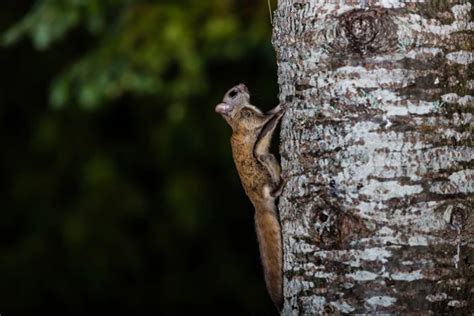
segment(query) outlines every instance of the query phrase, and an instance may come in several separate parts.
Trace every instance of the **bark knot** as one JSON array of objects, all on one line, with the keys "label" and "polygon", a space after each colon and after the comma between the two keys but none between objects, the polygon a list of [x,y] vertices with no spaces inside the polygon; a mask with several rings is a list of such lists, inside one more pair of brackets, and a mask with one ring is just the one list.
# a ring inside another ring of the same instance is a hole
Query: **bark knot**
[{"label": "bark knot", "polygon": [[373,41],[377,34],[377,30],[375,28],[375,22],[373,16],[367,16],[361,15],[363,16],[357,16],[354,18],[348,18],[346,21],[346,27],[350,38],[352,42],[358,46],[366,45]]},{"label": "bark knot", "polygon": [[380,52],[385,50],[393,46],[393,41],[386,41],[393,36],[394,26],[389,14],[386,10],[378,9],[365,10],[357,9],[342,15],[340,20],[342,25],[345,30],[346,37],[349,43],[350,49],[355,53],[364,54]]},{"label": "bark knot", "polygon": [[333,23],[328,23],[327,29],[322,32],[323,36],[322,45],[333,54],[347,59],[348,55],[353,57],[358,56],[367,56],[394,51],[396,51],[398,43],[397,26],[392,18],[393,14],[390,10],[380,8],[368,9],[370,10],[358,9],[352,10],[334,18]]}]

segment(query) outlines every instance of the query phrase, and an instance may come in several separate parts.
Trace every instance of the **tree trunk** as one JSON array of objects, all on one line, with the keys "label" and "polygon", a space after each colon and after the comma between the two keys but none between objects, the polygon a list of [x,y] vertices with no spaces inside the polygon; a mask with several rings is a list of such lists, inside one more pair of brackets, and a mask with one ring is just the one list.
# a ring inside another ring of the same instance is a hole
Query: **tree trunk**
[{"label": "tree trunk", "polygon": [[474,172],[471,133],[474,80],[474,69],[472,8],[470,2],[434,1],[365,0],[357,1],[280,0],[273,29],[279,68],[280,99],[287,102],[288,109],[282,123],[281,146],[282,167],[287,183],[279,203],[284,243],[284,314],[392,313],[467,314],[474,312],[474,217],[472,206]]}]

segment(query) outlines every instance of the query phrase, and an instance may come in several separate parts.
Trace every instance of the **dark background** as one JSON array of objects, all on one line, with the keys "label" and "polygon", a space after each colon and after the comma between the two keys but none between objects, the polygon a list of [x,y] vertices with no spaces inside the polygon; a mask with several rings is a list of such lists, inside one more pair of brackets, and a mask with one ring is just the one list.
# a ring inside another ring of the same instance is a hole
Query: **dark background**
[{"label": "dark background", "polygon": [[225,315],[269,315],[275,312],[265,289],[253,224],[253,209],[243,192],[230,153],[230,128],[213,110],[231,86],[243,82],[249,86],[253,102],[266,110],[276,105],[278,88],[267,1],[210,0],[168,1],[122,0],[40,0],[34,1],[2,0],[0,6],[0,147],[0,312],[5,315],[59,310],[68,314],[102,312],[135,312],[149,310],[152,314],[175,315],[203,312]]}]

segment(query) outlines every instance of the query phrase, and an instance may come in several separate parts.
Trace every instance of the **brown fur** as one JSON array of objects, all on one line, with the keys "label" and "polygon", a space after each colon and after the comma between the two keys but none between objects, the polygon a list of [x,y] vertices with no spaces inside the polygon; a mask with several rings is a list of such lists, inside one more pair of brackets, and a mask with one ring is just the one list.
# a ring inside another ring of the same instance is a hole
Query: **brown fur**
[{"label": "brown fur", "polygon": [[280,166],[277,160],[269,151],[271,138],[277,124],[283,114],[283,110],[279,106],[265,115],[257,108],[249,103],[249,97],[247,88],[241,84],[230,89],[225,96],[223,102],[216,107],[216,111],[221,114],[233,129],[231,140],[232,151],[235,164],[245,191],[255,208],[255,223],[261,258],[265,276],[265,280],[268,291],[276,307],[280,311],[283,305],[282,286],[282,249],[281,234],[275,201],[280,193],[282,182],[280,175]]}]

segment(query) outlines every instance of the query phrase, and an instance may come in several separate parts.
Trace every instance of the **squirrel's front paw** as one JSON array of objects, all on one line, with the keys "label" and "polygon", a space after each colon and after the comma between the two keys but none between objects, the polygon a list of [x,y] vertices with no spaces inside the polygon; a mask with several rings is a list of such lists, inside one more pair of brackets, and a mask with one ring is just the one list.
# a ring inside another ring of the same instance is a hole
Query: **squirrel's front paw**
[{"label": "squirrel's front paw", "polygon": [[282,178],[280,181],[280,183],[270,192],[271,196],[275,198],[280,196],[286,184],[287,183],[285,179]]}]

